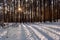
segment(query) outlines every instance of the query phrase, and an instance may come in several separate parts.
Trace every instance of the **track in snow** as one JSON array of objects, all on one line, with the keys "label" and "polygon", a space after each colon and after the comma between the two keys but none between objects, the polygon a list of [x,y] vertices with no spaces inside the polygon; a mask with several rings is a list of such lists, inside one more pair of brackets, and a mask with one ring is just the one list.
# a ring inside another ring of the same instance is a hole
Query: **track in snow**
[{"label": "track in snow", "polygon": [[[39,23],[18,23],[18,25],[16,25],[16,26],[12,24],[12,25],[9,26],[11,27],[4,29],[0,29],[0,40],[60,40],[60,33],[59,29],[60,31],[60,26],[56,25],[51,25]],[[2,31],[2,32],[1,33],[1,31]]]}]

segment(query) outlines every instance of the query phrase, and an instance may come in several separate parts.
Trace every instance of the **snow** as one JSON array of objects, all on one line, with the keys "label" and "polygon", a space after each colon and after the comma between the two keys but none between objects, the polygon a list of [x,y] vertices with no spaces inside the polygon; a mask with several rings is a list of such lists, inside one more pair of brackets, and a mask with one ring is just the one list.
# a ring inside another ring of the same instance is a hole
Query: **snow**
[{"label": "snow", "polygon": [[[58,36],[56,35],[58,34],[53,33],[55,32],[42,26],[38,26],[34,25],[33,27],[38,30],[38,28],[40,32],[40,30],[44,32],[45,32],[45,36],[46,34],[53,38],[55,40],[59,40],[60,37]],[[50,40],[52,40],[51,38]],[[51,35],[52,35],[53,36],[51,36]],[[48,36],[46,36],[46,37],[47,37]]]},{"label": "snow", "polygon": [[60,40],[60,22],[46,23],[48,22],[45,23],[36,22],[32,23],[7,23],[9,24],[5,23],[7,28],[5,28],[5,29],[0,27],[0,40]]}]

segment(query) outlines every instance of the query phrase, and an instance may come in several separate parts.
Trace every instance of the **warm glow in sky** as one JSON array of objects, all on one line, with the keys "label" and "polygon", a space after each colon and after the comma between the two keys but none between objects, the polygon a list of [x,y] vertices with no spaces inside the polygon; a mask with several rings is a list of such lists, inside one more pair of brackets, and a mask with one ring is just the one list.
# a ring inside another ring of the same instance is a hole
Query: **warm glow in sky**
[{"label": "warm glow in sky", "polygon": [[22,9],[20,8],[18,8],[18,11],[22,11]]}]

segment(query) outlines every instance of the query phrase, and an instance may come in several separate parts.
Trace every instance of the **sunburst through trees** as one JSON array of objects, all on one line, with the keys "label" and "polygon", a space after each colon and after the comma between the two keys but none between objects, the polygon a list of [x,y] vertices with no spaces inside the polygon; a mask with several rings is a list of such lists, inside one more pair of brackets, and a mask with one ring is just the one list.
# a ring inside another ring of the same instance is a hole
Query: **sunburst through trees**
[{"label": "sunburst through trees", "polygon": [[[4,6],[2,8],[3,18],[4,16],[3,21],[6,22],[37,22],[37,21],[41,22],[44,21],[42,22],[48,21],[52,22],[53,20],[55,22],[56,20],[57,22],[60,17],[59,14],[60,16],[59,12],[60,14],[60,7],[59,9],[60,5],[59,6],[60,2],[59,0],[5,0],[2,2],[2,6]],[[1,5],[0,8],[1,10]]]}]

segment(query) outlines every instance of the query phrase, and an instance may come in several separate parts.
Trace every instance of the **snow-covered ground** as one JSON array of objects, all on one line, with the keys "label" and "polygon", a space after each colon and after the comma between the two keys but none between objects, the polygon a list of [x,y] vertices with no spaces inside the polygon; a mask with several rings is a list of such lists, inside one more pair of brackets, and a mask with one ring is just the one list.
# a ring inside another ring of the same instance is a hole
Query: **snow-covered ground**
[{"label": "snow-covered ground", "polygon": [[32,23],[8,23],[7,28],[4,29],[0,27],[0,40],[60,40],[60,22],[56,23],[58,22],[52,23],[45,23],[36,22]]}]

